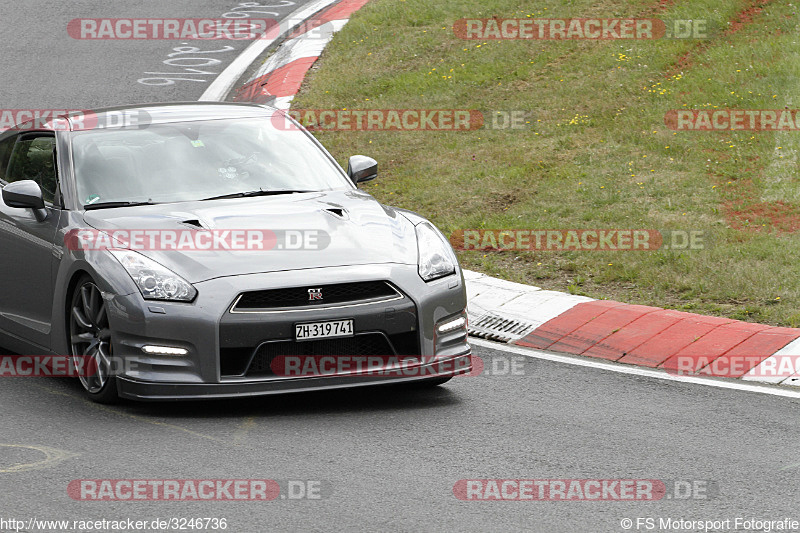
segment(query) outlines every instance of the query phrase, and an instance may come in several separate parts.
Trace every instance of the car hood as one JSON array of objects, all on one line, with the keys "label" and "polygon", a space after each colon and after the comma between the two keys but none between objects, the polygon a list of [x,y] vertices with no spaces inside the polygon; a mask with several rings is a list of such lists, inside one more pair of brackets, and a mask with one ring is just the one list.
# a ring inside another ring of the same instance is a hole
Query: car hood
[{"label": "car hood", "polygon": [[[199,282],[218,277],[310,268],[388,263],[417,264],[416,236],[413,224],[396,210],[381,204],[368,194],[357,190],[347,190],[153,205],[91,210],[84,212],[84,220],[90,227],[111,234],[133,230],[185,230],[193,233],[211,230],[223,237],[225,230],[267,230],[265,235],[275,234],[277,245],[268,250],[239,249],[191,250],[153,250],[133,245],[134,249],[167,267],[191,282]],[[305,235],[317,235],[318,249],[295,249],[298,232]],[[292,234],[289,249],[283,243],[287,232]]]}]

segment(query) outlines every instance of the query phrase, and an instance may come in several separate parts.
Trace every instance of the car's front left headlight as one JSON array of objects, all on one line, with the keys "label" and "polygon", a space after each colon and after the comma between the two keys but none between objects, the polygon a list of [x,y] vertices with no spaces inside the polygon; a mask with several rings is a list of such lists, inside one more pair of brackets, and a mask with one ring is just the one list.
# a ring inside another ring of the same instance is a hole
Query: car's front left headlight
[{"label": "car's front left headlight", "polygon": [[456,258],[451,246],[440,232],[431,224],[426,221],[416,226],[416,232],[418,247],[418,273],[425,282],[437,279],[455,273],[456,269]]},{"label": "car's front left headlight", "polygon": [[191,284],[180,276],[153,260],[141,254],[131,250],[118,250],[109,250],[115,258],[122,264],[137,286],[145,299],[189,302],[195,298],[197,291]]}]

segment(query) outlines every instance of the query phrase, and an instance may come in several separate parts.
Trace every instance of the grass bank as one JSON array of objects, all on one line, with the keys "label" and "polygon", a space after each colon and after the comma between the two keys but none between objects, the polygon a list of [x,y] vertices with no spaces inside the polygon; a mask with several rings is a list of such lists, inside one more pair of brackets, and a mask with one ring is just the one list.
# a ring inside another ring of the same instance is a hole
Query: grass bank
[{"label": "grass bank", "polygon": [[[797,9],[788,2],[695,0],[691,1],[542,1],[531,11],[530,2],[505,0],[372,0],[351,19],[309,74],[293,107],[300,109],[438,109],[527,110],[530,114],[524,129],[459,132],[319,132],[318,137],[343,164],[354,153],[370,155],[381,163],[380,178],[365,188],[383,202],[417,211],[433,220],[447,234],[465,228],[635,228],[703,231],[707,247],[688,251],[474,251],[458,252],[463,265],[498,277],[560,291],[780,325],[800,326],[800,279],[796,274],[800,248],[800,188],[797,181],[800,132],[726,132],[674,131],[665,125],[665,113],[672,109],[778,109],[798,107]],[[706,19],[711,30],[707,39],[572,41],[466,41],[454,36],[453,25],[457,19],[494,17],[574,18],[651,17],[666,19]]]}]

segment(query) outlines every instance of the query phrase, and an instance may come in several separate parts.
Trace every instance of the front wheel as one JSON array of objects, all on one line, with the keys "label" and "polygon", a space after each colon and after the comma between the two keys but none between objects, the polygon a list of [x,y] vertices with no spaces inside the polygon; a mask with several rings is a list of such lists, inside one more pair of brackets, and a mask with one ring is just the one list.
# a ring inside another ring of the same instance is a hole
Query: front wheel
[{"label": "front wheel", "polygon": [[112,375],[112,353],[111,334],[109,326],[106,305],[100,290],[89,276],[84,276],[77,284],[71,298],[69,322],[69,346],[73,364],[78,372],[79,379],[90,399],[99,403],[113,403],[118,400],[116,377]]}]

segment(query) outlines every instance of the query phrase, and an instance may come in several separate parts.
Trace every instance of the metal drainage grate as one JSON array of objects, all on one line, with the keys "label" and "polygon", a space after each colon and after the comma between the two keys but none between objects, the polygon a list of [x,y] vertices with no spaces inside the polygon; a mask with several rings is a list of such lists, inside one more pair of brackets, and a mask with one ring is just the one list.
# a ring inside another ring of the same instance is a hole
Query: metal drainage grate
[{"label": "metal drainage grate", "polygon": [[507,342],[521,338],[535,328],[533,324],[517,320],[506,319],[491,313],[487,313],[474,321],[469,323],[468,330],[469,334],[478,337],[498,341]]}]

